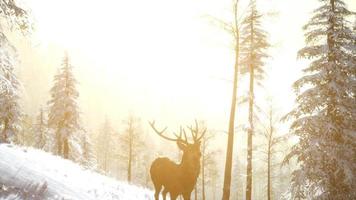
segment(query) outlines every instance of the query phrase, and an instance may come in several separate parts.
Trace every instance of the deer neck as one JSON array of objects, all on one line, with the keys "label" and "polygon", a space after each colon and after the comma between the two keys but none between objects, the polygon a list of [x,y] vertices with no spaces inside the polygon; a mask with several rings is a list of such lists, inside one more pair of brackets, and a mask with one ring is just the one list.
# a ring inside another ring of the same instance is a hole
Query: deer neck
[{"label": "deer neck", "polygon": [[200,161],[198,160],[195,162],[194,163],[190,162],[185,162],[183,159],[179,165],[180,168],[182,173],[182,178],[186,180],[190,180],[188,181],[191,182],[193,181],[195,185],[196,180],[199,175],[200,169]]}]

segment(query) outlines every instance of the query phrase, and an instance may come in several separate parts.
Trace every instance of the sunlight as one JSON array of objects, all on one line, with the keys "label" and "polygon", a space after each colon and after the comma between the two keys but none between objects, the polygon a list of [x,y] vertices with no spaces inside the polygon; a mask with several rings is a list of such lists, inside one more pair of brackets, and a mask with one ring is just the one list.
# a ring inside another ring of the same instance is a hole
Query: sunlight
[{"label": "sunlight", "polygon": [[[354,66],[356,18],[353,14],[356,9],[356,0],[272,0],[76,0],[0,0],[0,198],[33,199],[56,199],[60,198],[84,200],[109,199],[135,199],[159,200],[159,195],[169,195],[172,200],[177,198],[198,200],[261,199],[329,199],[355,199],[354,154],[355,139]],[[293,85],[299,87],[301,91],[294,91]]]},{"label": "sunlight", "polygon": [[[219,46],[217,50],[211,48],[210,42],[204,32],[216,32],[217,27],[209,26],[209,21],[203,17],[204,13],[198,12],[197,2],[183,1],[174,3],[166,1],[157,1],[153,2],[139,1],[122,2],[118,1],[109,1],[98,4],[94,2],[86,3],[85,9],[80,1],[44,2],[33,1],[34,6],[32,11],[38,21],[37,36],[42,44],[52,43],[59,48],[68,50],[71,54],[76,67],[84,74],[91,77],[100,76],[105,88],[112,93],[126,93],[126,91],[137,91],[131,95],[125,96],[105,93],[112,97],[108,107],[114,106],[119,102],[129,109],[147,109],[147,105],[141,106],[142,100],[138,94],[145,93],[146,100],[152,96],[153,107],[157,110],[160,104],[167,105],[170,113],[177,112],[181,108],[191,109],[197,107],[197,111],[189,112],[191,116],[196,116],[200,111],[207,109],[201,106],[225,105],[225,98],[217,95],[205,93],[203,98],[197,97],[204,89],[203,85],[213,85],[214,77],[230,79],[225,72],[231,68],[229,59],[224,54],[218,51],[224,48]],[[100,91],[94,91],[90,88],[85,87],[81,81],[81,86],[93,95],[98,96],[105,95]],[[216,88],[223,92],[225,97],[230,94],[229,87],[227,83],[223,88]],[[66,10],[66,15],[61,15],[62,10]],[[166,92],[165,96],[161,96],[162,90]],[[91,61],[78,60],[78,57]],[[106,108],[106,113],[113,109]],[[185,15],[180,15],[184,9]],[[80,15],[77,10],[81,10]],[[202,21],[207,21],[205,25]]]},{"label": "sunlight", "polygon": [[[204,119],[217,130],[225,130],[227,126],[227,117],[229,112],[228,103],[231,97],[233,54],[230,36],[211,22],[209,15],[223,19],[230,17],[230,0],[218,1],[187,0],[181,1],[154,0],[149,2],[141,0],[127,1],[86,1],[82,0],[46,1],[29,0],[29,4],[36,21],[34,37],[41,49],[37,56],[53,58],[47,64],[37,63],[49,74],[54,73],[64,50],[69,51],[74,66],[77,72],[81,90],[80,100],[83,105],[84,122],[94,129],[97,125],[97,118],[108,116],[115,121],[120,121],[130,113],[140,113],[144,120],[161,119],[165,124],[174,125],[188,122],[196,118]],[[270,71],[265,81],[264,87],[259,89],[257,98],[263,101],[269,96],[273,97],[281,113],[287,113],[294,105],[294,94],[290,87],[306,65],[307,61],[297,61],[296,56],[297,52],[304,44],[303,31],[300,29],[317,3],[308,0],[300,1],[290,1],[278,0],[271,2],[262,1],[258,4],[262,10],[268,14],[264,25],[268,30],[272,46],[269,52],[270,58],[267,62],[267,67]],[[42,83],[42,91],[48,91],[48,81]],[[247,3],[243,1],[240,6],[241,13],[246,9]],[[38,110],[39,102],[31,106],[31,110]],[[356,8],[356,3],[351,2],[349,6]],[[301,16],[296,19],[287,16]],[[239,90],[240,95],[247,91]],[[282,32],[280,27],[285,27]],[[243,82],[241,87],[245,87]]]}]

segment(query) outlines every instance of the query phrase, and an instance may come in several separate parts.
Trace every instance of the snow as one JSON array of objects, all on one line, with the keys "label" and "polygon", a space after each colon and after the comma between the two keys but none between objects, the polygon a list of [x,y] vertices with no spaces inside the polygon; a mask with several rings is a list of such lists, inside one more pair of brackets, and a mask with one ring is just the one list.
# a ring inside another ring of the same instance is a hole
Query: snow
[{"label": "snow", "polygon": [[[89,200],[93,199],[108,200],[126,200],[153,199],[153,192],[147,189],[142,188],[122,182],[113,179],[85,169],[69,160],[65,160],[61,158],[37,149],[20,147],[9,144],[0,144],[0,200],[44,199],[58,199]],[[28,191],[34,191],[29,198]],[[27,192],[26,197],[23,196]]]},{"label": "snow", "polygon": [[294,89],[296,90],[298,106],[291,113],[293,120],[290,132],[300,139],[286,158],[288,160],[293,156],[297,158],[298,168],[292,175],[290,199],[356,199],[355,185],[355,151],[356,141],[354,136],[348,135],[349,131],[355,131],[356,117],[355,113],[356,107],[354,93],[355,69],[356,63],[354,58],[355,40],[356,34],[351,29],[348,19],[351,14],[342,0],[336,0],[332,6],[330,1],[323,1],[322,6],[316,10],[310,21],[305,27],[306,47],[299,51],[299,57],[305,59],[312,60],[311,65],[303,70],[305,75],[294,83]]}]

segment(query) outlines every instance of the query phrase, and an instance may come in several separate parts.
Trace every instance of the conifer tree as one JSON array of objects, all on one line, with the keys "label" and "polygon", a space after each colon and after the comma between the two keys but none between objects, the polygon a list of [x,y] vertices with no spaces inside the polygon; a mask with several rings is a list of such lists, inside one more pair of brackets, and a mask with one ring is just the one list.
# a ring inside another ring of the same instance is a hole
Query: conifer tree
[{"label": "conifer tree", "polygon": [[304,75],[293,84],[297,95],[297,106],[285,118],[294,120],[289,131],[293,134],[300,138],[284,161],[287,161],[293,157],[297,157],[298,169],[293,172],[291,190],[291,199],[356,199],[356,183],[355,179],[356,167],[356,105],[355,101],[356,93],[356,33],[352,29],[352,24],[346,19],[355,13],[349,11],[343,0],[320,0],[321,6],[315,10],[311,19],[304,27],[306,46],[299,51],[298,57],[311,60],[311,64],[304,70]]},{"label": "conifer tree", "polygon": [[1,32],[3,31],[2,28],[6,28],[10,30],[18,30],[22,32],[23,33],[27,33],[32,27],[28,14],[28,12],[19,6],[17,4],[15,0],[0,0],[0,8],[1,12],[0,13],[0,17],[4,20],[0,22],[1,24]]},{"label": "conifer tree", "polygon": [[48,103],[49,105],[48,122],[48,126],[54,131],[55,139],[55,143],[56,153],[64,158],[68,159],[71,150],[70,147],[70,138],[79,131],[81,130],[79,119],[79,112],[77,103],[77,99],[79,95],[75,87],[77,82],[74,77],[68,55],[66,54],[63,60],[62,66],[59,70],[58,73],[54,78],[54,85],[51,89],[51,99]]},{"label": "conifer tree", "polygon": [[255,104],[255,84],[260,84],[263,79],[265,75],[264,64],[265,59],[268,57],[266,53],[267,48],[270,46],[267,40],[267,34],[263,29],[261,24],[263,15],[259,13],[256,7],[256,0],[251,0],[249,4],[248,11],[242,23],[241,28],[241,47],[240,51],[241,59],[241,74],[249,74],[249,96],[248,100],[249,104],[248,120],[249,126],[248,126],[247,149],[247,166],[246,189],[246,199],[251,200],[252,196],[252,157],[253,145],[252,141],[254,133],[254,122],[255,114],[254,110]]},{"label": "conifer tree", "polygon": [[34,147],[38,148],[39,149],[45,149],[46,146],[48,146],[47,142],[51,139],[48,137],[48,133],[45,115],[43,108],[41,107],[35,123],[33,126],[33,133],[35,134],[34,139]]},{"label": "conifer tree", "polygon": [[108,118],[105,118],[105,120],[103,124],[100,128],[99,132],[96,137],[96,143],[95,141],[96,151],[96,157],[99,169],[102,170],[105,175],[110,171],[110,164],[113,157],[115,147],[115,143],[114,143],[116,139],[114,137],[114,131]]},{"label": "conifer tree", "polygon": [[27,114],[21,114],[20,121],[20,128],[18,132],[16,132],[16,133],[11,141],[12,142],[15,144],[25,146],[30,146],[34,144],[35,139],[35,135],[33,131],[33,117]]},{"label": "conifer tree", "polygon": [[[140,119],[130,115],[127,120],[124,121],[125,128],[124,132],[119,135],[119,141],[121,145],[121,154],[120,156],[126,164],[127,180],[129,183],[133,181],[134,174],[138,174],[137,168],[135,166],[144,156],[146,150],[147,152],[146,142],[144,141],[145,137],[144,132],[142,131]],[[140,171],[143,169],[140,167]]]},{"label": "conifer tree", "polygon": [[5,30],[20,30],[23,34],[30,30],[31,24],[29,21],[28,12],[17,5],[15,1],[10,1],[0,0],[0,18],[2,19],[0,22],[0,143],[13,141],[16,136],[15,134],[20,130],[20,107],[18,102],[19,98],[19,89],[20,83],[15,74],[14,69],[17,60],[15,48],[10,43],[4,33]]},{"label": "conifer tree", "polygon": [[76,132],[76,134],[71,137],[71,141],[70,143],[72,147],[72,152],[70,156],[70,159],[80,164],[87,169],[97,169],[97,164],[96,159],[94,153],[94,146],[92,141],[87,131],[83,130],[80,130]]},{"label": "conifer tree", "polygon": [[20,118],[21,114],[19,102],[19,91],[20,83],[15,74],[14,68],[16,64],[16,57],[15,49],[9,42],[4,34],[0,31],[0,143],[6,143],[14,140],[16,136],[15,134],[19,132],[20,126]]}]

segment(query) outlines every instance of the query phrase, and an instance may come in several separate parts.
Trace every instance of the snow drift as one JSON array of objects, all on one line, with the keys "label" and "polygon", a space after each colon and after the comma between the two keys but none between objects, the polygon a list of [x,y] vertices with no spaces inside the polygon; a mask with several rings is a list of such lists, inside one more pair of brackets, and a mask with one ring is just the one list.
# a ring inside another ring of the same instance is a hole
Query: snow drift
[{"label": "snow drift", "polygon": [[30,200],[54,199],[79,200],[138,200],[153,199],[153,194],[150,190],[127,184],[85,169],[72,162],[39,150],[31,148],[25,148],[7,144],[0,144],[0,200],[19,200],[23,199]]}]

